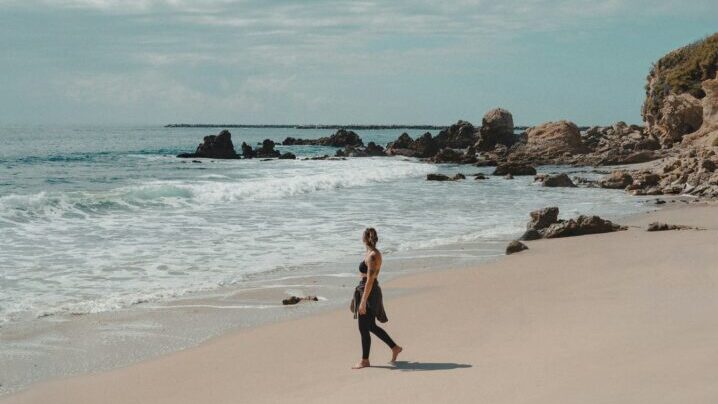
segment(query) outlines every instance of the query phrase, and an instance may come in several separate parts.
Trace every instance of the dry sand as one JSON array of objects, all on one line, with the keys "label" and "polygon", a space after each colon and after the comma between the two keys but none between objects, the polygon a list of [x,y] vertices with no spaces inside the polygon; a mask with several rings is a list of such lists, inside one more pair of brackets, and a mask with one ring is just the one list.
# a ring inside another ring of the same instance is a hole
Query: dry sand
[{"label": "dry sand", "polygon": [[[212,403],[313,402],[340,403],[364,402],[608,403],[718,403],[718,206],[697,207],[669,209],[636,218],[629,232],[530,242],[529,250],[474,269],[436,272],[400,278],[385,284],[383,288],[407,288],[414,292],[386,301],[390,322],[384,326],[405,350],[397,367],[388,366],[389,349],[374,337],[371,369],[349,370],[359,358],[360,344],[355,322],[347,309],[245,330],[211,340],[200,346],[122,369],[42,383],[0,401],[4,403]],[[649,233],[639,227],[657,219],[677,224],[702,226],[706,231],[686,230]]]}]

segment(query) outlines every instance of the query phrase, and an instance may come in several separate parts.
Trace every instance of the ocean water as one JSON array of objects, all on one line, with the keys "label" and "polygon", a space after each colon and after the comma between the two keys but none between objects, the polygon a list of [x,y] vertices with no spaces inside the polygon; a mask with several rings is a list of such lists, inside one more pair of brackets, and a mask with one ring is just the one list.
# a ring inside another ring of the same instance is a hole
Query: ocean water
[{"label": "ocean water", "polygon": [[[471,173],[490,169],[431,165],[408,158],[354,158],[340,161],[288,160],[203,160],[199,163],[173,157],[180,152],[193,150],[204,135],[215,133],[216,129],[143,127],[5,127],[0,129],[0,272],[0,323],[59,314],[81,314],[116,310],[133,304],[173,298],[189,293],[237,284],[253,277],[305,268],[361,252],[360,235],[364,226],[378,227],[383,249],[388,253],[461,241],[504,240],[520,232],[531,209],[557,203],[564,213],[622,214],[640,208],[640,201],[623,193],[591,189],[547,189],[535,186],[529,177],[509,181],[497,178],[449,183],[425,182],[425,174],[438,171]],[[268,137],[279,142],[287,136],[310,138],[329,135],[332,131],[284,129],[233,129],[236,148],[243,140],[253,145]],[[304,146],[278,147],[302,157],[335,153],[333,148]],[[401,130],[359,132],[364,140],[384,144],[397,137]]]},{"label": "ocean water", "polygon": [[[522,233],[530,210],[552,205],[559,205],[563,218],[586,212],[614,219],[646,209],[645,199],[628,196],[624,191],[581,188],[566,189],[538,187],[531,177],[475,179],[455,182],[426,182],[426,173],[491,173],[491,168],[430,164],[403,157],[351,158],[344,160],[203,160],[199,163],[174,157],[181,152],[192,151],[205,135],[217,133],[218,129],[143,127],[0,127],[0,343],[0,394],[44,378],[126,364],[133,360],[189,346],[254,318],[283,318],[290,315],[277,301],[288,294],[317,293],[325,305],[344,303],[363,252],[360,232],[369,225],[378,228],[387,274],[408,273],[442,264],[449,267],[462,257],[469,262],[500,255],[506,242]],[[287,136],[310,138],[331,135],[331,130],[263,129],[231,129],[236,149],[244,141],[253,145],[267,138],[280,142]],[[277,146],[301,158],[334,153],[336,148],[310,146]],[[385,144],[399,136],[400,130],[357,131],[364,140]],[[540,167],[539,172],[568,172],[591,178],[599,175],[588,168]],[[136,314],[172,310],[180,305],[193,311],[141,317]],[[260,299],[254,290],[268,290]],[[414,137],[423,131],[407,131]]]}]

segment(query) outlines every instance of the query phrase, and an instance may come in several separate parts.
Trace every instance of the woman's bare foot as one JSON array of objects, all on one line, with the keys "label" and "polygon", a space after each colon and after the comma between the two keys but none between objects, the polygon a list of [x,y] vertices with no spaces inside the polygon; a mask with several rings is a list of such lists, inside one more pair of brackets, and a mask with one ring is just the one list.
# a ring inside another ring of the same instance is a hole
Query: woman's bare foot
[{"label": "woman's bare foot", "polygon": [[361,369],[365,367],[369,367],[370,365],[370,364],[369,360],[366,360],[364,359],[362,360],[352,367],[352,369]]},{"label": "woman's bare foot", "polygon": [[395,362],[400,352],[401,353],[403,350],[403,348],[397,345],[396,346],[392,348],[392,357],[391,362]]}]

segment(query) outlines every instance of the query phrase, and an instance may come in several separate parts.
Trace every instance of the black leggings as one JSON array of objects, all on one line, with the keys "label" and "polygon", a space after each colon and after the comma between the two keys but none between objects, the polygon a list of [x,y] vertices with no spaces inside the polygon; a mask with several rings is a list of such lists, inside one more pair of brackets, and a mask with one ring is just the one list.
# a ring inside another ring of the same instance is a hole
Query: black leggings
[{"label": "black leggings", "polygon": [[373,333],[388,345],[392,350],[396,345],[395,343],[391,338],[384,329],[383,329],[376,324],[376,318],[372,312],[367,308],[366,314],[362,315],[358,314],[358,324],[361,337],[362,347],[362,359],[368,360],[370,351],[371,341],[370,331]]}]

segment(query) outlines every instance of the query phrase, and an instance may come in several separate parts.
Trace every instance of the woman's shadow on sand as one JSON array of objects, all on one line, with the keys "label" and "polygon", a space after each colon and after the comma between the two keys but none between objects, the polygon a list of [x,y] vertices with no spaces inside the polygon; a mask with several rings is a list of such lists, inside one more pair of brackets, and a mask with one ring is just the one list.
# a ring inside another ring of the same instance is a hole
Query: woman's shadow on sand
[{"label": "woman's shadow on sand", "polygon": [[449,363],[421,362],[397,361],[391,366],[371,366],[373,367],[393,370],[408,371],[429,371],[448,370],[473,367],[469,364]]}]

